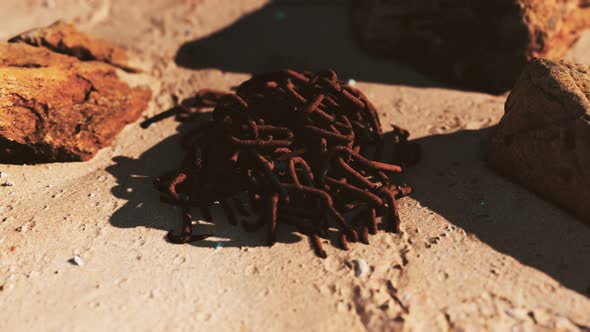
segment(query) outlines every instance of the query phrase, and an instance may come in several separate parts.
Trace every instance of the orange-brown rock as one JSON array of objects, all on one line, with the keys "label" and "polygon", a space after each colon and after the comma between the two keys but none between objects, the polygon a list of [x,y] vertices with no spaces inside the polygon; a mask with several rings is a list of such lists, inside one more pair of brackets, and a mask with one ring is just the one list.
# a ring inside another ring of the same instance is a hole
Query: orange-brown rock
[{"label": "orange-brown rock", "polygon": [[9,42],[21,42],[29,44],[33,46],[44,47],[56,52],[73,56],[84,61],[95,60],[111,64],[124,70],[131,72],[139,71],[128,64],[128,58],[126,50],[106,40],[91,37],[80,31],[72,24],[61,21],[58,21],[47,27],[37,28],[23,33],[10,39]]},{"label": "orange-brown rock", "polygon": [[487,158],[492,167],[528,188],[590,222],[590,67],[563,61],[554,61],[542,59],[534,59],[527,65],[508,98],[505,107],[505,113],[492,137]]},{"label": "orange-brown rock", "polygon": [[47,48],[31,46],[23,43],[0,43],[0,163],[28,163],[58,161],[74,161],[90,159],[99,149],[108,145],[126,124],[135,121],[146,107],[151,95],[150,91],[144,88],[132,88],[119,79],[114,68],[108,64],[96,61],[81,61],[75,57],[57,53]]},{"label": "orange-brown rock", "polygon": [[430,0],[408,1],[354,0],[352,10],[353,30],[362,47],[376,54],[384,55],[407,63],[444,81],[475,89],[496,92],[506,91],[511,88],[526,62],[533,57],[560,58],[577,39],[582,29],[590,25],[590,2],[586,0],[498,0],[492,1],[470,0]]}]

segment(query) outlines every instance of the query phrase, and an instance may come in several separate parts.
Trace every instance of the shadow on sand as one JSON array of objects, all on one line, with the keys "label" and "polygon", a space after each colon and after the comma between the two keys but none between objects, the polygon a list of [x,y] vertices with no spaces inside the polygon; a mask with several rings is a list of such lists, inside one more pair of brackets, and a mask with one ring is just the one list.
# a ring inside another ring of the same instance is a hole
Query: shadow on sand
[{"label": "shadow on sand", "polygon": [[[415,188],[414,199],[452,223],[476,235],[482,241],[498,251],[511,256],[523,263],[546,273],[567,287],[587,296],[590,279],[590,228],[552,205],[490,171],[483,162],[481,144],[489,129],[473,131],[462,131],[450,134],[429,136],[415,140],[423,147],[423,160],[416,166],[406,171],[403,178]],[[145,152],[137,159],[114,157],[115,164],[106,169],[117,178],[118,185],[111,190],[115,196],[127,200],[126,204],[116,211],[110,221],[113,226],[124,228],[140,226],[164,230],[180,228],[180,209],[159,202],[159,193],[152,186],[151,179],[165,171],[176,168],[182,155],[178,134],[166,139]],[[216,223],[196,226],[196,233],[212,233],[221,238],[225,247],[253,247],[265,245],[265,232],[247,233],[240,227],[229,225],[220,208],[213,208]],[[291,226],[281,226],[279,230],[278,241],[285,243],[301,242],[302,238]],[[218,240],[206,240],[192,244],[201,247],[215,247]],[[185,131],[182,125],[180,131]]]},{"label": "shadow on sand", "polygon": [[330,1],[306,0],[274,0],[260,9],[245,16],[222,30],[197,40],[189,41],[182,45],[176,55],[175,62],[180,66],[193,69],[216,68],[224,71],[249,73],[253,74],[285,68],[316,71],[325,68],[335,69],[343,79],[352,78],[363,81],[423,87],[446,86],[416,72],[401,64],[395,63],[389,60],[371,57],[358,48],[351,36],[351,29],[348,15],[349,1],[334,0]]},{"label": "shadow on sand", "polygon": [[492,128],[472,131],[461,131],[450,134],[429,136],[416,140],[423,147],[423,158],[417,166],[408,170],[404,176],[415,189],[413,197],[426,207],[468,232],[474,234],[483,242],[498,251],[513,257],[522,263],[544,272],[567,287],[589,297],[590,294],[590,227],[520,186],[511,182],[491,171],[485,163],[483,149],[484,143]]},{"label": "shadow on sand", "polygon": [[[172,229],[179,230],[181,226],[181,209],[177,207],[160,202],[160,194],[153,188],[152,179],[165,172],[176,169],[181,162],[184,153],[180,147],[180,133],[185,132],[188,126],[183,124],[179,128],[179,133],[167,138],[143,153],[138,159],[123,157],[113,157],[114,164],[105,169],[117,179],[117,185],[111,189],[112,195],[128,201],[114,213],[110,220],[113,226],[121,228],[145,227],[168,231]],[[224,247],[249,247],[266,246],[266,234],[264,229],[251,233],[245,232],[241,226],[234,226],[229,224],[221,208],[214,205],[212,212],[215,223],[202,223],[194,227],[194,233],[205,233],[214,234],[216,238],[220,238]],[[277,242],[292,243],[303,239],[292,226],[281,226],[278,230]],[[219,241],[212,238],[192,243],[195,247],[215,248]],[[197,220],[202,219],[199,213],[199,209],[193,209],[193,218]]]}]

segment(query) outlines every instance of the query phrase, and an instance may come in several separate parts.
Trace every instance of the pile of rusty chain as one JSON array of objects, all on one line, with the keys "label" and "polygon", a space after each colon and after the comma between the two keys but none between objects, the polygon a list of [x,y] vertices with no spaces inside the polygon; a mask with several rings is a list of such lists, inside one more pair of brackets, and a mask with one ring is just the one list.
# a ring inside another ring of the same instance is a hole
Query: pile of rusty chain
[{"label": "pile of rusty chain", "polygon": [[[203,123],[182,138],[186,155],[179,170],[162,175],[154,181],[163,201],[183,207],[183,230],[178,234],[172,231],[168,232],[168,241],[175,243],[185,243],[205,239],[212,234],[192,234],[193,222],[190,207],[198,206],[204,219],[212,221],[210,207],[218,202],[231,224],[238,224],[239,218],[246,231],[254,231],[266,226],[268,245],[275,244],[278,224],[294,225],[300,232],[309,236],[318,256],[327,257],[320,238],[327,237],[331,227],[339,230],[339,242],[343,249],[349,249],[349,242],[361,241],[368,244],[368,235],[377,232],[377,217],[381,216],[387,231],[400,232],[400,222],[397,200],[411,193],[411,188],[393,184],[389,181],[393,174],[401,172],[401,166],[370,160],[366,156],[371,154],[381,161],[384,148],[384,139],[377,111],[370,101],[357,89],[338,81],[336,73],[326,69],[315,74],[284,70],[255,76],[238,87],[234,95],[206,89],[199,91],[194,99],[202,107],[213,107],[212,120]],[[394,160],[400,163],[414,163],[419,157],[419,147],[407,141],[408,132],[398,127],[393,127]],[[256,222],[246,222],[252,211],[258,218]]]}]

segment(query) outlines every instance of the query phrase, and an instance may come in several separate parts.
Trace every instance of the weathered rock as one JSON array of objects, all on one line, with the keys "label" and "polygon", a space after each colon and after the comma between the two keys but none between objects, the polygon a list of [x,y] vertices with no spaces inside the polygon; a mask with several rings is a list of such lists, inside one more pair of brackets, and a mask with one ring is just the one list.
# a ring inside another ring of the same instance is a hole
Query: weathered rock
[{"label": "weathered rock", "polygon": [[151,95],[150,91],[144,88],[131,88],[119,79],[114,68],[106,63],[94,61],[81,61],[74,57],[57,53],[47,48],[31,46],[23,43],[0,43],[0,163],[28,163],[58,161],[73,161],[90,159],[99,149],[110,144],[115,136],[129,123],[135,121],[146,107]]},{"label": "weathered rock", "polygon": [[575,64],[563,61],[554,61],[542,59],[534,59],[525,68],[507,100],[504,115],[491,139],[487,158],[493,168],[573,213],[590,223],[590,67]]},{"label": "weathered rock", "polygon": [[109,63],[126,71],[133,72],[139,71],[128,64],[128,58],[126,50],[106,40],[91,37],[78,30],[74,25],[62,21],[58,21],[47,27],[37,28],[23,33],[10,39],[9,42],[22,42],[35,46],[44,47],[56,52],[73,56],[83,61],[94,60]]},{"label": "weathered rock", "polygon": [[582,29],[590,25],[590,0],[498,0],[492,1],[470,0],[430,0],[408,1],[354,0],[352,10],[353,30],[362,47],[374,53],[394,58],[413,65],[417,68],[442,80],[470,88],[494,92],[500,92],[510,89],[527,61],[533,57],[560,58],[577,39]]}]

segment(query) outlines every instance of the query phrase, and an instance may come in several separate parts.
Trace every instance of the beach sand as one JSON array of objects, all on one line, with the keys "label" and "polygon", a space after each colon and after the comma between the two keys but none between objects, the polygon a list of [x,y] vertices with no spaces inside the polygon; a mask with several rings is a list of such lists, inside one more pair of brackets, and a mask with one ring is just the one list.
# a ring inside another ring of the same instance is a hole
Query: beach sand
[{"label": "beach sand", "polygon": [[[351,40],[346,1],[168,0],[137,1],[91,0],[3,0],[0,5],[0,38],[5,39],[26,30],[63,19],[75,22],[86,33],[111,40],[129,49],[133,62],[145,71],[139,75],[121,74],[131,83],[151,86],[154,98],[144,116],[156,114],[172,107],[172,94],[184,99],[203,87],[229,90],[255,73],[287,67],[316,70],[330,66],[344,79],[353,79],[378,108],[385,131],[391,131],[390,122],[407,128],[424,149],[422,162],[406,171],[401,179],[414,187],[415,194],[401,200],[402,235],[381,232],[370,238],[371,245],[353,244],[348,252],[327,244],[328,259],[316,258],[305,236],[281,227],[277,244],[266,248],[263,233],[248,233],[227,223],[216,208],[217,223],[196,228],[217,237],[186,245],[173,245],[163,240],[167,230],[180,228],[180,209],[160,203],[158,194],[151,185],[152,177],[177,166],[182,157],[178,136],[179,124],[170,118],[143,130],[138,122],[125,127],[113,144],[88,162],[29,165],[0,165],[14,186],[0,188],[0,331],[364,331],[484,331],[590,331],[590,227],[558,208],[488,169],[483,160],[486,136],[501,117],[506,97],[459,90],[431,79],[406,66],[366,55]],[[590,65],[590,31],[588,31],[566,57]],[[353,260],[365,260],[370,268],[364,276],[355,276]]]}]

